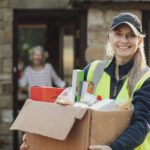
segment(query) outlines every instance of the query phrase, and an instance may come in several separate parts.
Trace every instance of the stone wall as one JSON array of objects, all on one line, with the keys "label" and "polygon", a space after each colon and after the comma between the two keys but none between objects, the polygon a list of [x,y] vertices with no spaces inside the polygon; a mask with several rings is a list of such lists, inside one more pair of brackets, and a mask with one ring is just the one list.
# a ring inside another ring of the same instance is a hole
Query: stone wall
[{"label": "stone wall", "polygon": [[88,47],[86,53],[86,60],[88,63],[94,60],[99,59],[104,59],[106,46],[108,37],[108,33],[111,22],[113,17],[119,13],[122,12],[131,12],[137,15],[141,18],[141,10],[131,9],[129,10],[124,8],[122,9],[108,9],[104,7],[101,9],[98,7],[91,7],[88,12],[88,30],[87,28],[88,36],[87,40],[88,39],[87,43]]},{"label": "stone wall", "polygon": [[10,125],[12,121],[12,100],[13,102],[12,95],[12,15],[11,0],[0,0],[0,150],[12,150],[12,134],[9,130]]}]

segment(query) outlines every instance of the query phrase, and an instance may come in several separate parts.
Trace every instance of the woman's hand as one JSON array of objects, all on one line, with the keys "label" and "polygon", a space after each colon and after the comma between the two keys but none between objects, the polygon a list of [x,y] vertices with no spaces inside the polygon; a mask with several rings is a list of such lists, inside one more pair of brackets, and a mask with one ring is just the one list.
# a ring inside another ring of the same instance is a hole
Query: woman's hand
[{"label": "woman's hand", "polygon": [[109,146],[105,145],[93,145],[89,146],[89,149],[92,150],[111,150],[113,149]]},{"label": "woman's hand", "polygon": [[26,134],[24,134],[22,139],[23,141],[22,145],[20,146],[20,150],[29,150],[29,147],[26,143]]}]

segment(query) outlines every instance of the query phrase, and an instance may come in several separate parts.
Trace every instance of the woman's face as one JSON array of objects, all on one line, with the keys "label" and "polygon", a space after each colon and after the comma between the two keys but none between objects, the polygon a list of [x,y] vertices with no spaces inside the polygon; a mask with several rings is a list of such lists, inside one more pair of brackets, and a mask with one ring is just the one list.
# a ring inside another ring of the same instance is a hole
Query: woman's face
[{"label": "woman's face", "polygon": [[135,34],[131,28],[126,24],[121,24],[112,31],[110,32],[109,36],[109,40],[111,44],[112,48],[112,50],[113,50],[117,61],[120,61],[117,63],[123,64],[128,62],[133,56],[137,50],[141,41],[141,37]]},{"label": "woman's face", "polygon": [[43,61],[43,57],[41,52],[39,51],[34,51],[32,59],[33,58],[33,60],[32,60],[34,65],[41,65]]}]

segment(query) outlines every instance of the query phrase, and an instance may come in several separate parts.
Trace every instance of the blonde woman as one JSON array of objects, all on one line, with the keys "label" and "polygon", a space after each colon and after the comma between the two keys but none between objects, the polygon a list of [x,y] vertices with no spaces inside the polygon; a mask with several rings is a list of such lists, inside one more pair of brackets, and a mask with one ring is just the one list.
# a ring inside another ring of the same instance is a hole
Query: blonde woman
[{"label": "blonde woman", "polygon": [[124,100],[131,102],[134,106],[134,113],[130,124],[126,131],[112,143],[109,145],[93,145],[89,146],[89,149],[94,150],[134,150],[132,149],[141,150],[150,150],[150,135],[149,131],[150,119],[150,75],[149,67],[146,64],[145,56],[143,47],[144,43],[144,34],[143,34],[141,22],[137,16],[131,13],[121,13],[113,19],[112,24],[110,28],[107,51],[111,60],[106,62],[103,72],[100,78],[96,78],[104,64],[104,63],[96,61],[86,67],[85,71],[87,75],[86,79],[95,83],[95,95],[101,95],[103,99],[111,98],[118,102]]}]

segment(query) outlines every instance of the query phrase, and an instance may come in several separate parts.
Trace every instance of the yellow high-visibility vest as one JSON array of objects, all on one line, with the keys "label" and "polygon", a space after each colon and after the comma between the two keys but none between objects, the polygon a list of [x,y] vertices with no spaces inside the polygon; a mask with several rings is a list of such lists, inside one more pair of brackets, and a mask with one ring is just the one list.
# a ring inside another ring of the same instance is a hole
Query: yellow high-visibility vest
[{"label": "yellow high-visibility vest", "polygon": [[[94,92],[93,94],[97,96],[99,95],[103,98],[101,99],[109,99],[110,95],[110,85],[111,79],[110,75],[108,75],[105,71],[104,73],[104,66],[101,67],[100,61],[94,61],[91,65],[88,71],[87,77],[87,81],[95,82],[96,85],[95,89],[94,87]],[[128,79],[126,79],[119,93],[116,98],[116,101],[122,101],[120,100],[127,101],[131,101],[132,97],[129,96],[127,86]],[[140,89],[145,80],[149,78],[150,76],[150,72],[148,71],[141,76],[139,80],[136,84],[133,91],[134,92]],[[142,144],[138,146],[135,150],[150,150],[150,133],[148,133],[147,136]],[[98,68],[97,66],[99,65],[99,68],[103,68],[101,71],[96,70],[98,71],[97,72],[94,76],[94,71]],[[99,80],[96,76],[98,75],[98,72],[103,73],[101,74]],[[110,62],[107,62],[107,65],[105,63],[105,68]],[[94,81],[94,77],[97,78],[96,81]]]}]

